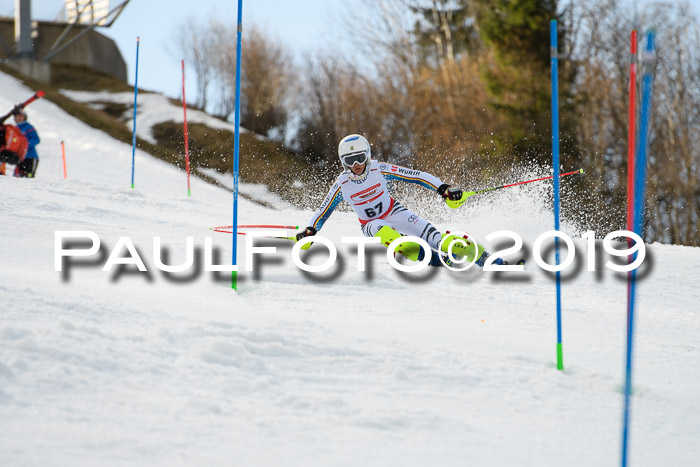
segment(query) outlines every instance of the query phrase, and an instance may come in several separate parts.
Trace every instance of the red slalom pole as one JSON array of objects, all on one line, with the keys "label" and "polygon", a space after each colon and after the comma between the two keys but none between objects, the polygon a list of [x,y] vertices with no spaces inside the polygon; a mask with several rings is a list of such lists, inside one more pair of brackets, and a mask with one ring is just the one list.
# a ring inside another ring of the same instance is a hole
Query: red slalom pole
[{"label": "red slalom pole", "polygon": [[181,61],[182,67],[182,91],[183,101],[184,123],[184,133],[185,155],[186,162],[187,184],[187,188],[188,196],[191,196],[190,183],[190,166],[189,149],[188,136],[187,117],[186,108],[185,85],[185,64],[184,59]]},{"label": "red slalom pole", "polygon": [[[630,41],[630,64],[629,97],[628,132],[628,170],[627,193],[627,231],[634,231],[634,221],[635,167],[635,146],[636,136],[635,132],[636,124],[636,66],[637,44],[637,31],[632,29]],[[631,298],[631,271],[628,275],[627,293],[628,291],[628,304]],[[633,245],[632,238],[628,238],[628,246],[630,249]],[[629,263],[633,262],[633,257],[631,254],[628,258]],[[628,326],[629,324],[629,307],[628,309]]]},{"label": "red slalom pole", "polygon": [[65,153],[65,148],[64,141],[61,141],[62,154],[63,166],[64,179],[67,179],[66,158]]},{"label": "red slalom pole", "polygon": [[[627,191],[628,195],[627,200],[627,230],[633,231],[634,225],[634,184],[635,162],[635,147],[636,89],[636,65],[637,43],[637,31],[632,29],[631,34],[630,76],[629,86],[628,152],[628,178]],[[630,243],[633,240],[629,239]]]}]

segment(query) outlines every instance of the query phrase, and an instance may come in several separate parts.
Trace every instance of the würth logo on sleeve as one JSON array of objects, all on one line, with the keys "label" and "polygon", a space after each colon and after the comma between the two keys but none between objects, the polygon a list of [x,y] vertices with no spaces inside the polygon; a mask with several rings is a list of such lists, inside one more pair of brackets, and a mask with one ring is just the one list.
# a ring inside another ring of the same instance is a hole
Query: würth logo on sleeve
[{"label": "w\u00fcrth logo on sleeve", "polygon": [[411,170],[402,168],[400,168],[398,172],[404,174],[414,176],[416,176],[420,174],[420,171],[415,170]]}]

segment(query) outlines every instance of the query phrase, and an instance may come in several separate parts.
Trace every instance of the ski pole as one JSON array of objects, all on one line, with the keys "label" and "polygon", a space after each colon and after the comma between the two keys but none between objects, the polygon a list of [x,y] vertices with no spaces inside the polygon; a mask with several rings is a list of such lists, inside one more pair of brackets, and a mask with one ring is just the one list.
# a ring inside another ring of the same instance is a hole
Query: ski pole
[{"label": "ski pole", "polygon": [[[283,229],[298,229],[298,226],[272,225],[238,225],[239,228],[260,228]],[[224,233],[233,234],[233,226],[217,226],[219,227],[208,228],[215,232],[219,232]],[[288,240],[296,243],[297,240],[296,235],[292,236],[262,236],[259,238]],[[300,248],[304,250],[308,250],[313,243],[308,243]],[[237,231],[237,235],[246,235],[246,232]]]},{"label": "ski pole", "polygon": [[16,106],[8,113],[2,117],[0,117],[0,125],[11,116],[16,109],[22,109],[34,101],[44,96],[44,91],[40,90],[31,97],[24,102]]},{"label": "ski pole", "polygon": [[[239,223],[238,227],[239,229],[248,228],[248,229],[253,228],[278,229],[288,229],[295,230],[299,229],[299,226],[293,225],[283,225],[261,224],[250,224],[240,225]],[[226,231],[229,233],[233,233],[229,230],[233,229],[233,225],[225,225],[221,226],[217,226],[209,229],[216,231]]]},{"label": "ski pole", "polygon": [[[462,205],[469,197],[477,194],[484,193],[496,190],[519,185],[540,181],[546,180],[555,178],[553,175],[551,176],[544,177],[531,180],[513,183],[486,189],[476,191],[464,192],[462,196],[459,200],[447,200],[446,202],[448,206],[454,209]],[[561,174],[560,173],[559,178],[566,176],[584,173],[583,169],[579,169],[579,170]]]}]

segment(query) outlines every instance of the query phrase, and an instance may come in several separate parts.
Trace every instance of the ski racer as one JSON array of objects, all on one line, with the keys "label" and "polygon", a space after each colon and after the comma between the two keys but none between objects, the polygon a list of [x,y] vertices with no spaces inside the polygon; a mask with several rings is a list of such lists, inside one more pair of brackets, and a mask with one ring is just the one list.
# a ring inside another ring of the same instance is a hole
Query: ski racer
[{"label": "ski racer", "polygon": [[[452,236],[440,246],[443,236],[440,231],[429,222],[411,211],[391,196],[387,188],[387,181],[396,180],[417,184],[436,192],[446,200],[460,200],[463,195],[463,190],[453,187],[431,174],[371,159],[371,148],[367,139],[356,133],[343,138],[338,145],[338,155],[344,170],[338,177],[319,208],[312,216],[305,230],[297,234],[297,242],[305,237],[316,235],[338,204],[344,200],[351,205],[358,217],[363,234],[368,237],[380,237],[384,245],[388,245],[395,239],[406,235],[415,236],[425,240],[432,250],[430,266],[441,266],[440,256],[446,252],[448,244],[456,238]],[[485,253],[482,247],[470,241],[454,243],[453,249],[458,255],[463,256],[470,262],[477,258],[476,264],[483,267],[484,262],[489,255]],[[421,261],[426,253],[414,243],[413,252],[401,251],[400,247],[396,250],[410,259]],[[494,264],[505,264],[499,257]],[[450,264],[451,258],[442,258]],[[457,246],[466,244],[463,248]]]}]

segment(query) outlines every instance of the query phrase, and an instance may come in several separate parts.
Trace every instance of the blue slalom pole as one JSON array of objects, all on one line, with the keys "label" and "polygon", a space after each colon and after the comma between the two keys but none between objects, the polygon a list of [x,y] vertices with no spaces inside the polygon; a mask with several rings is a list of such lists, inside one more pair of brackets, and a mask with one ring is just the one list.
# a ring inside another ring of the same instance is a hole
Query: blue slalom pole
[{"label": "blue slalom pole", "polygon": [[[241,51],[242,29],[242,0],[238,0],[237,42],[236,63],[235,106],[235,122],[234,145],[233,189],[233,223],[234,235],[232,235],[232,265],[237,266],[237,254],[238,196],[239,174],[239,157],[240,135],[240,100],[241,78]],[[237,271],[232,271],[232,288],[237,291]]]},{"label": "blue slalom pole", "polygon": [[135,86],[134,84],[135,92],[134,102],[133,121],[132,151],[132,159],[131,182],[131,188],[134,188],[135,160],[136,138],[136,127],[137,107],[138,85],[138,74],[139,52],[139,47],[140,39],[141,38],[137,37],[136,52],[136,63]]},{"label": "blue slalom pole", "polygon": [[[634,220],[634,230],[643,240],[644,211],[647,161],[648,137],[650,122],[651,104],[653,88],[653,68],[655,57],[655,33],[651,30],[648,34],[643,62],[644,71],[642,81],[642,105],[639,126],[635,174],[634,209],[635,213]],[[628,459],[629,435],[630,401],[632,389],[632,366],[634,327],[634,311],[636,284],[636,269],[631,272],[629,277],[630,283],[630,290],[628,302],[628,315],[624,404],[623,414],[622,455],[621,466],[626,467]],[[636,251],[633,258],[637,257]]]},{"label": "blue slalom pole", "polygon": [[[559,232],[560,226],[560,191],[559,176],[560,172],[559,151],[559,120],[558,97],[558,49],[557,20],[552,19],[550,23],[550,44],[551,66],[551,84],[552,90],[551,105],[552,127],[552,151],[554,191],[554,229]],[[557,328],[557,370],[563,370],[562,324],[561,323],[561,275],[560,271],[556,271],[556,306]],[[560,264],[559,238],[555,236],[555,258],[556,266]]]}]

